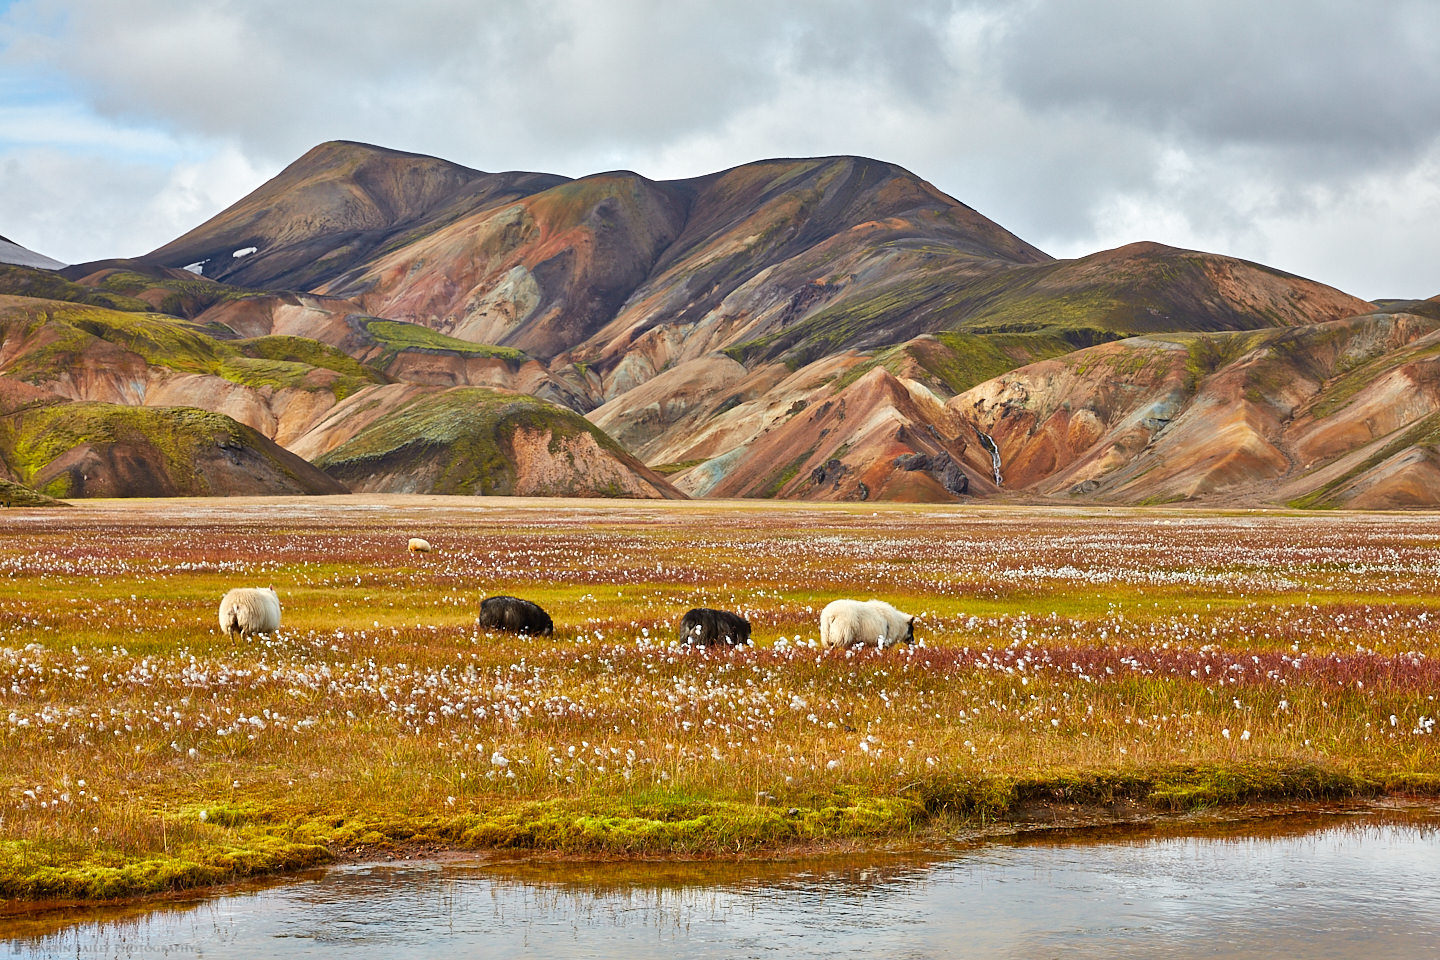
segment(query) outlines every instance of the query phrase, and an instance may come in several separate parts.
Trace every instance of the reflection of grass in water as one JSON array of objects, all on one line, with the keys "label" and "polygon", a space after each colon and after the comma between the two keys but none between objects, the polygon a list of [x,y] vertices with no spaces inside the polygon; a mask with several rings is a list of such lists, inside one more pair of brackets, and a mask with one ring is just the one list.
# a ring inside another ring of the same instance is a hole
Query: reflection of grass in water
[{"label": "reflection of grass in water", "polygon": [[116,902],[64,902],[42,903],[15,901],[0,906],[0,938],[34,949],[57,946],[43,941],[75,928],[92,925],[124,931],[138,929],[142,924],[186,916],[222,897],[242,897],[303,880],[321,880],[327,871],[321,868],[218,886],[202,891],[189,889],[164,895]]},{"label": "reflection of grass in water", "polygon": [[[119,509],[87,504],[33,525],[18,511],[0,535],[0,708],[0,887],[8,897],[113,896],[217,882],[392,848],[485,848],[587,855],[712,858],[844,844],[913,843],[1032,810],[1127,803],[1149,810],[1182,810],[1255,801],[1440,792],[1434,719],[1440,628],[1430,616],[1427,562],[1440,522],[1424,516],[1292,518],[1132,512],[1105,514],[796,505],[621,504],[612,509],[508,501],[349,510],[340,500],[268,510],[161,503]],[[820,606],[838,596],[883,596],[920,617],[924,648],[823,656],[811,647]],[[217,599],[229,585],[276,585],[286,612],[282,634],[233,644],[213,626]],[[699,605],[739,609],[754,622],[757,649],[700,651],[668,646],[683,610]],[[556,618],[556,637],[535,641],[472,632],[478,598],[502,592],[535,598]],[[403,552],[408,536],[425,535],[440,551],[425,558]]]},{"label": "reflection of grass in water", "polygon": [[873,852],[812,857],[685,862],[651,860],[612,862],[495,861],[472,869],[475,874],[506,883],[597,893],[636,890],[675,890],[724,887],[734,889],[790,886],[804,882],[863,886],[921,874],[949,857],[936,853],[885,854]]},{"label": "reflection of grass in water", "polygon": [[1329,804],[1318,810],[1315,805],[1291,801],[1255,804],[1253,809],[1234,813],[1224,808],[1175,818],[1160,818],[1144,822],[1035,829],[986,841],[1017,847],[1048,846],[1141,845],[1172,840],[1202,840],[1220,843],[1264,843],[1316,836],[1371,837],[1397,828],[1425,838],[1440,831],[1440,809],[1431,801],[1407,808],[1384,808],[1372,802]]}]

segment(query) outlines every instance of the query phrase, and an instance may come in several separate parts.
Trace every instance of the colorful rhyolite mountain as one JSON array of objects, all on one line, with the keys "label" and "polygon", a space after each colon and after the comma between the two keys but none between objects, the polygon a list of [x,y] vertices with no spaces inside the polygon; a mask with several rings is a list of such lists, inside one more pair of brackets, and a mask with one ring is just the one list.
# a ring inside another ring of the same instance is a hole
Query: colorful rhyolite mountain
[{"label": "colorful rhyolite mountain", "polygon": [[36,409],[67,409],[68,422],[116,422],[115,408],[151,407],[156,422],[180,422],[176,407],[200,408],[254,433],[192,428],[193,440],[271,462],[270,442],[315,473],[273,467],[263,484],[373,491],[942,500],[997,496],[1114,502],[1407,506],[1439,503],[1440,302],[1374,304],[1253,263],[1143,242],[1075,260],[1055,260],[901,168],[857,157],[762,161],[692,180],[657,182],[623,170],[575,180],[537,173],[485,173],[433,158],[341,142],[321,144],[236,205],[145,257],[44,271],[11,266],[0,279],[0,377],[44,394],[0,410],[0,478],[77,496],[69,449],[116,450],[98,427],[72,448],[21,442]]}]

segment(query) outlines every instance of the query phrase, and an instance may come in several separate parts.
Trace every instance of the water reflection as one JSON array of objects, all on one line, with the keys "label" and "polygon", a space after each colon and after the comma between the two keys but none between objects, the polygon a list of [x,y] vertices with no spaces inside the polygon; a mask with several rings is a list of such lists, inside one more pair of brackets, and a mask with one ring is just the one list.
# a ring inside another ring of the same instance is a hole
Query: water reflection
[{"label": "water reflection", "polygon": [[1201,837],[1175,826],[1052,834],[978,845],[933,855],[710,864],[579,864],[519,862],[345,867],[299,882],[107,918],[0,918],[0,957],[471,957],[1016,957],[1432,957],[1440,953],[1440,820],[1433,811],[1357,816],[1316,815],[1209,827]]}]

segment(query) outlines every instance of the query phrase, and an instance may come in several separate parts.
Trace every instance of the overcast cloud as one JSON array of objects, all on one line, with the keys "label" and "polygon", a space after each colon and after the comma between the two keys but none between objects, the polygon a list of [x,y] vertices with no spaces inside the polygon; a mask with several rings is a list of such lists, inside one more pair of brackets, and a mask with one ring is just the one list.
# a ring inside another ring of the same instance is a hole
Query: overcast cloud
[{"label": "overcast cloud", "polygon": [[317,142],[341,137],[430,154],[482,169],[533,169],[575,176],[624,167],[658,179],[691,176],[766,157],[857,153],[899,162],[1051,254],[1070,257],[1145,238],[1245,257],[1318,279],[1365,297],[1440,295],[1440,5],[1428,2],[1293,0],[1080,0],[833,2],[621,0],[390,0],[210,0],[205,4],[136,0],[0,0],[0,235],[67,262],[143,253],[189,229],[248,192]]}]

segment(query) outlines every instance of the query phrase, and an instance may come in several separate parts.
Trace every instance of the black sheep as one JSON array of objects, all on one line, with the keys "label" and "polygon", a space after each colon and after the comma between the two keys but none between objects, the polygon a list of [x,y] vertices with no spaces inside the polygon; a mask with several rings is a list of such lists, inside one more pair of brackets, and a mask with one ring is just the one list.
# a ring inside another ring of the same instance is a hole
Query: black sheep
[{"label": "black sheep", "polygon": [[684,615],[681,626],[681,638],[685,643],[701,645],[723,642],[729,644],[741,645],[750,643],[751,627],[748,621],[735,613],[707,608],[694,608]]},{"label": "black sheep", "polygon": [[538,605],[530,601],[510,596],[493,596],[485,599],[480,603],[479,623],[482,628],[533,636],[553,634],[553,622],[550,616]]}]

